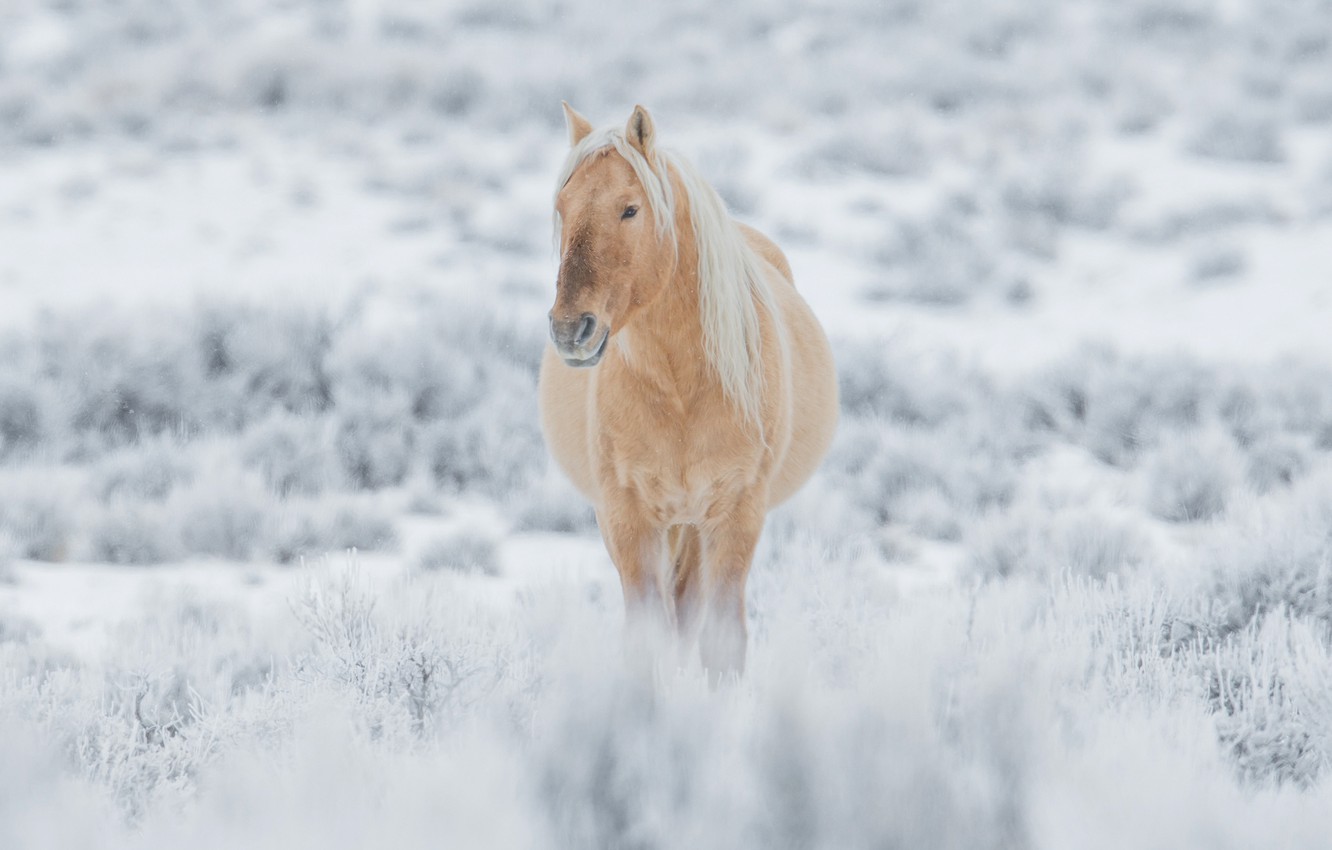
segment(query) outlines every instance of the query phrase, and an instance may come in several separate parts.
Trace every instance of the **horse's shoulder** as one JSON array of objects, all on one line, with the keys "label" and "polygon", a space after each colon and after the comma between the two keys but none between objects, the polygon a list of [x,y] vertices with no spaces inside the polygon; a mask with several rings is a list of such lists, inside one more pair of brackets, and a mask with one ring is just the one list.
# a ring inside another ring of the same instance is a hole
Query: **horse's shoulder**
[{"label": "horse's shoulder", "polygon": [[787,281],[794,285],[793,273],[788,260],[780,248],[768,237],[759,230],[741,222],[736,222],[752,250],[778,270]]}]

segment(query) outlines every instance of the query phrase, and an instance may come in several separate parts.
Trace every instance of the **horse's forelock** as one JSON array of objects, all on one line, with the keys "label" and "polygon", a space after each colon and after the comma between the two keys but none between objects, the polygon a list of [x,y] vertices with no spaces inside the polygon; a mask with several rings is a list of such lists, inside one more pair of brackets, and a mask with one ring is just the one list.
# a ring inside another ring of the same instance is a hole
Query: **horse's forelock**
[{"label": "horse's forelock", "polygon": [[[658,235],[664,239],[675,239],[675,204],[666,158],[658,153],[651,162],[625,138],[622,128],[607,127],[592,132],[571,148],[558,178],[555,195],[559,194],[582,165],[595,156],[608,154],[613,150],[621,155],[630,165],[643,188],[648,206],[655,218]],[[560,215],[555,212],[555,239],[558,246],[561,226]]]}]

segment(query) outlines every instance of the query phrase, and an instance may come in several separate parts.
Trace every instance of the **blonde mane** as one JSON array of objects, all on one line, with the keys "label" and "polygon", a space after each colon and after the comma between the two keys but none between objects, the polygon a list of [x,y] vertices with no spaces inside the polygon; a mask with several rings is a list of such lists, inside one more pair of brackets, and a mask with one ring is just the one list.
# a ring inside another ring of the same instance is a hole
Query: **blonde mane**
[{"label": "blonde mane", "polygon": [[[758,258],[727,211],[723,200],[691,163],[674,153],[657,149],[651,162],[628,141],[621,129],[612,127],[593,132],[572,148],[559,175],[556,190],[557,196],[584,160],[612,148],[630,164],[645,192],[648,206],[654,213],[658,235],[678,248],[675,213],[677,203],[670,178],[672,168],[683,189],[699,258],[698,274],[701,318],[705,356],[727,395],[746,420],[761,425],[761,404],[763,393],[762,346],[759,304],[773,319],[773,326],[780,329],[775,300]],[[562,223],[555,213],[555,237],[558,243]]]}]

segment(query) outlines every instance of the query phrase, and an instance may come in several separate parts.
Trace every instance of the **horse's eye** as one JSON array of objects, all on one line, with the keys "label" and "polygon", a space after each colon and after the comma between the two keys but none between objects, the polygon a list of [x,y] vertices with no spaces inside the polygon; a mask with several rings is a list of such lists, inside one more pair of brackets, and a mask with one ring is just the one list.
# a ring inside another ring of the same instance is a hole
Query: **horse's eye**
[{"label": "horse's eye", "polygon": [[634,205],[631,205],[626,207],[622,214],[622,220],[634,218],[638,211],[638,207]]}]

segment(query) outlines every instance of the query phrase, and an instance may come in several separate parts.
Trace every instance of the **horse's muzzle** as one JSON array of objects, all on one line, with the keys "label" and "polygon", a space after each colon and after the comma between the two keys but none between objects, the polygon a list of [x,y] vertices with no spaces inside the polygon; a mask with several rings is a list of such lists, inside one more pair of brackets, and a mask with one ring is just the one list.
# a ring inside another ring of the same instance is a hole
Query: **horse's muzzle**
[{"label": "horse's muzzle", "polygon": [[597,364],[604,353],[609,337],[609,328],[602,328],[594,315],[590,313],[584,313],[580,317],[570,320],[559,320],[552,317],[550,321],[550,333],[557,352],[567,365],[574,367],[589,367]]}]

